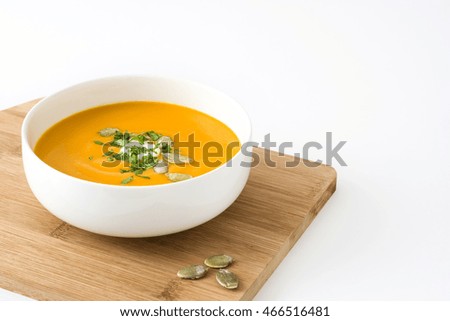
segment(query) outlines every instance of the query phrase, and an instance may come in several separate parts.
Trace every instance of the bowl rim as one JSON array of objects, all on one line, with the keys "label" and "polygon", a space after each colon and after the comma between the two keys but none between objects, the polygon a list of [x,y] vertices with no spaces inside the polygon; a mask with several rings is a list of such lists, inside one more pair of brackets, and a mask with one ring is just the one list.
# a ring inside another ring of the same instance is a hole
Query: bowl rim
[{"label": "bowl rim", "polygon": [[[174,182],[178,187],[182,184],[192,184],[192,182],[201,180],[219,170],[223,167],[236,160],[242,154],[242,146],[246,143],[251,143],[252,131],[252,124],[248,113],[236,99],[221,91],[207,85],[181,77],[172,77],[156,75],[136,74],[125,74],[123,75],[107,76],[79,82],[52,93],[42,99],[31,108],[26,114],[21,127],[22,149],[27,149],[30,153],[31,157],[41,165],[57,175],[62,175],[68,179],[78,183],[115,189],[159,189],[172,188],[173,183],[153,185],[142,185],[138,186],[122,185],[118,185],[102,183],[81,179],[62,172],[49,165],[39,158],[31,147],[28,137],[28,132],[29,124],[34,113],[48,100],[57,95],[62,94],[79,86],[85,86],[94,83],[106,80],[110,80],[132,78],[143,78],[159,80],[166,80],[185,83],[196,86],[209,91],[225,96],[237,105],[244,114],[247,128],[249,129],[249,135],[245,142],[241,142],[241,147],[237,153],[228,161],[208,172],[184,181]],[[79,112],[92,108],[93,106],[80,110]],[[22,163],[24,163],[23,158],[22,152]],[[140,102],[145,100],[136,100]],[[53,124],[45,130],[48,130]],[[205,114],[209,115],[206,111]],[[188,107],[194,109],[196,108]]]}]

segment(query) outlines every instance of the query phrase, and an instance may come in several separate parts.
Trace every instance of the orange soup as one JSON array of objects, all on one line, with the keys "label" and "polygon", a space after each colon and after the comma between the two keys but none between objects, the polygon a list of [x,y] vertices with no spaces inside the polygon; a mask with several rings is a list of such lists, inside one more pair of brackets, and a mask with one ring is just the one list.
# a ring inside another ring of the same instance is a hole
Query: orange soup
[{"label": "orange soup", "polygon": [[100,183],[127,186],[154,185],[177,182],[201,175],[208,172],[230,160],[238,152],[240,145],[237,136],[230,128],[220,121],[206,114],[190,108],[173,104],[158,102],[133,101],[111,104],[88,109],[65,118],[48,129],[39,139],[34,150],[38,157],[52,167],[64,173],[81,179]]}]

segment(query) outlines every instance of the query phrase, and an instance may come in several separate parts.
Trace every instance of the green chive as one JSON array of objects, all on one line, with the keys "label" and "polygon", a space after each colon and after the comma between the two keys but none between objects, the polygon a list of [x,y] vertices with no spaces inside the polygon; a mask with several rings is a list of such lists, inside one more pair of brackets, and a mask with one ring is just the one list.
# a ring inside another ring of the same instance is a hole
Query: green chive
[{"label": "green chive", "polygon": [[146,134],[154,141],[157,141],[161,136],[162,135],[155,133],[157,132],[152,131],[148,131]]},{"label": "green chive", "polygon": [[131,182],[131,180],[132,182],[134,178],[135,177],[132,176],[128,177],[121,181],[121,184],[127,184]]},{"label": "green chive", "polygon": [[125,146],[125,142],[124,139],[116,139],[118,140],[114,140],[112,144],[112,145],[116,146],[121,147]]},{"label": "green chive", "polygon": [[93,142],[98,145],[103,145],[104,143],[100,141],[96,140]]},{"label": "green chive", "polygon": [[142,146],[145,143],[146,139],[146,137],[142,135],[138,135],[134,136],[130,139],[136,141],[138,141]]}]

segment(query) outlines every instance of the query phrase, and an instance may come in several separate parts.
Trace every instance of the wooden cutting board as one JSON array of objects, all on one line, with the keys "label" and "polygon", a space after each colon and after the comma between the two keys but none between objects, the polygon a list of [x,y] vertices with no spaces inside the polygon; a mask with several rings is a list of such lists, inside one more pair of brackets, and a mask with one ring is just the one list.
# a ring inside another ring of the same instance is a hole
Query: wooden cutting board
[{"label": "wooden cutting board", "polygon": [[[13,108],[0,112],[0,137],[2,144],[0,151],[0,197],[0,287],[39,300],[251,300],[298,239],[336,189],[336,172],[329,166],[308,167],[303,163],[290,169],[280,165],[294,157],[271,153],[272,159],[276,160],[279,167],[269,167],[261,163],[252,169],[248,183],[238,200],[223,213],[214,219],[198,227],[175,234],[153,238],[127,239],[97,235],[72,227],[53,216],[36,200],[28,186],[22,169],[20,139],[20,127],[25,114],[39,100],[35,100]],[[216,283],[214,271],[210,270],[205,278],[198,280],[182,280],[176,277],[177,269],[190,264],[201,264],[207,256],[222,253],[230,255],[236,259],[230,269],[240,277],[240,287],[235,290],[224,289]],[[264,150],[255,148],[254,153],[262,157]]]}]

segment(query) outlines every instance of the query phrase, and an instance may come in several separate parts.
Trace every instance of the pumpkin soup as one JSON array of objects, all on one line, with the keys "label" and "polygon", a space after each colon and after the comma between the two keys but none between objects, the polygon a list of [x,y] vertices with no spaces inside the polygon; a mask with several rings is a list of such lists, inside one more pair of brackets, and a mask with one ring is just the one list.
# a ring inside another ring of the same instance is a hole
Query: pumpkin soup
[{"label": "pumpkin soup", "polygon": [[91,108],[65,118],[48,129],[39,139],[34,150],[37,156],[46,163],[59,171],[78,178],[99,183],[118,185],[156,185],[181,181],[204,174],[225,163],[238,152],[240,145],[237,137],[233,131],[222,122],[202,112],[186,107],[173,104],[158,102],[133,101],[112,104]]}]

